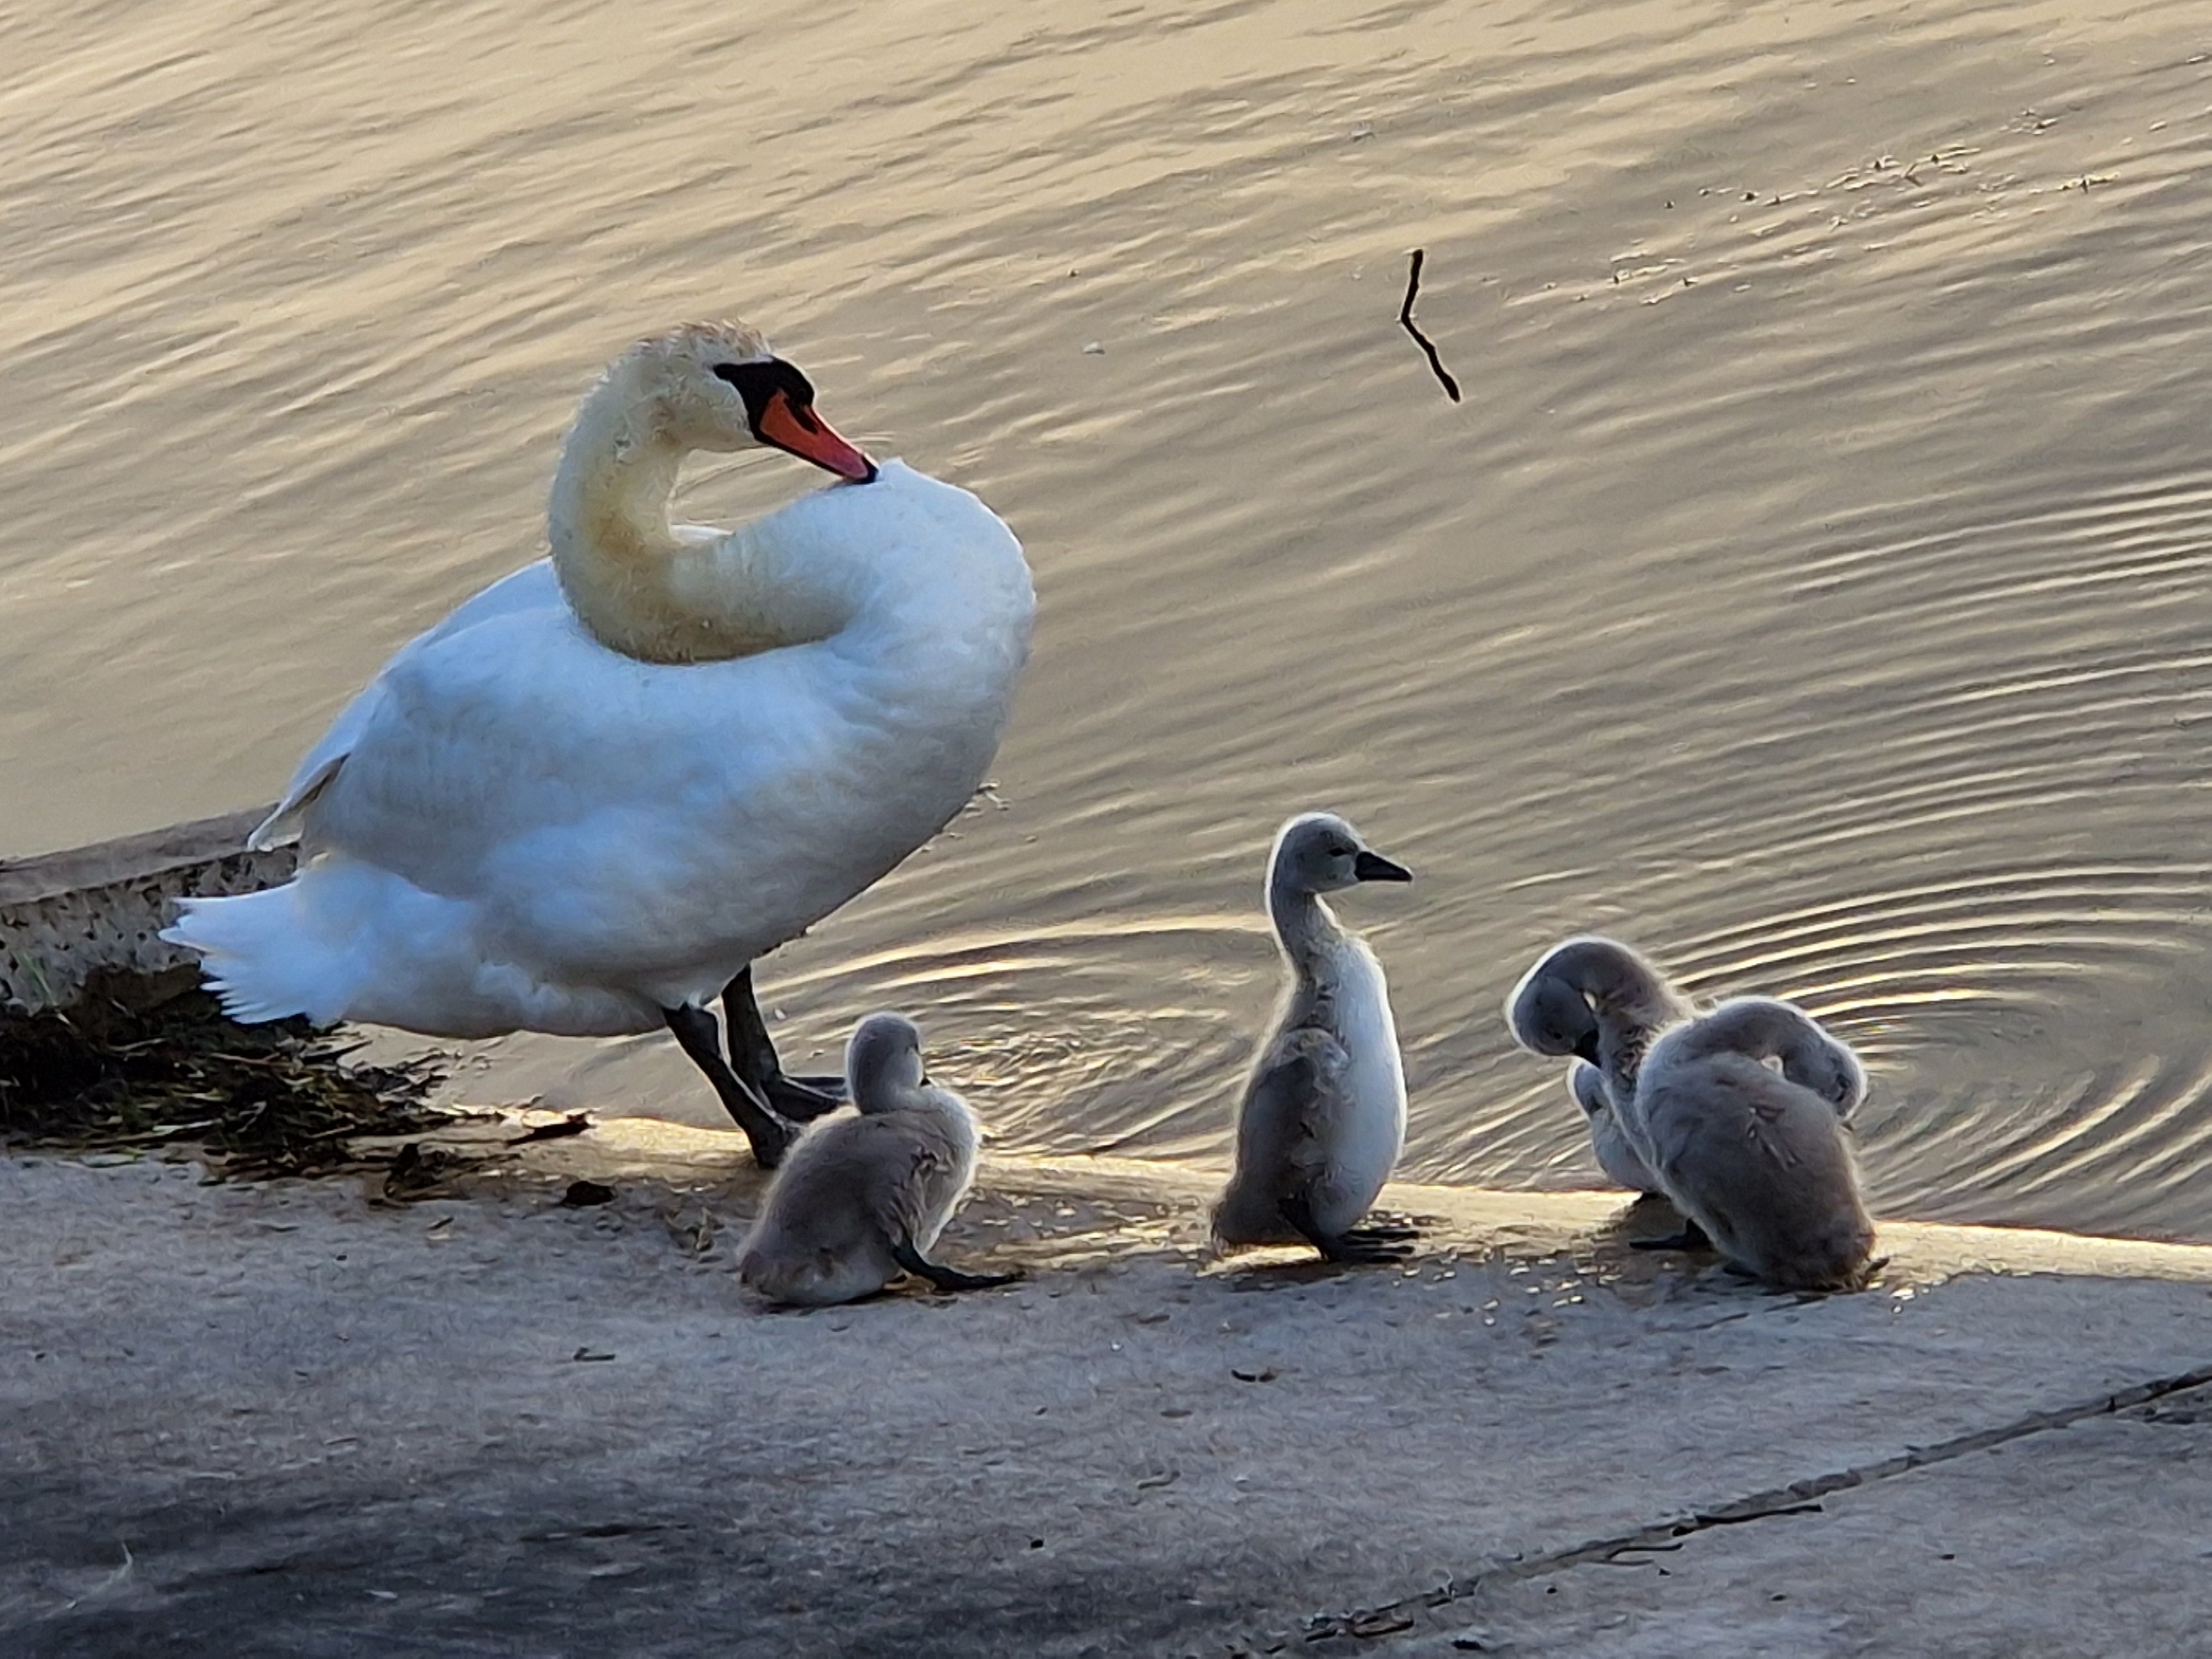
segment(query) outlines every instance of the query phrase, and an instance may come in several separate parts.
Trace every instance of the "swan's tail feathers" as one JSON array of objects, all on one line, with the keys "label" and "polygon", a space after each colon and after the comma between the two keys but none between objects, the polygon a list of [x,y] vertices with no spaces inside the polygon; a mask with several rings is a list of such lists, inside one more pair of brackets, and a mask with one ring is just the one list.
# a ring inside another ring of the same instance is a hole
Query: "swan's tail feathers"
[{"label": "swan's tail feathers", "polygon": [[164,940],[200,953],[207,984],[231,1018],[247,1024],[303,1015],[318,1026],[329,1024],[344,1016],[360,986],[362,967],[343,938],[330,939],[303,901],[302,884],[298,881],[246,895],[184,901],[176,921],[160,934]]}]

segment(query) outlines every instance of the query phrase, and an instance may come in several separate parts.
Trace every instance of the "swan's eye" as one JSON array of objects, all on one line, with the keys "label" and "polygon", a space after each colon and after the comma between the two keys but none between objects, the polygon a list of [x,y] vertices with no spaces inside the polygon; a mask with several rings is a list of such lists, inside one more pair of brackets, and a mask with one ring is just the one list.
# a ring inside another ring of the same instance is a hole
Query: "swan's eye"
[{"label": "swan's eye", "polygon": [[738,391],[746,408],[748,421],[756,429],[775,396],[781,393],[794,419],[809,433],[822,429],[812,412],[815,391],[800,370],[780,359],[772,358],[758,362],[714,364],[710,372]]}]

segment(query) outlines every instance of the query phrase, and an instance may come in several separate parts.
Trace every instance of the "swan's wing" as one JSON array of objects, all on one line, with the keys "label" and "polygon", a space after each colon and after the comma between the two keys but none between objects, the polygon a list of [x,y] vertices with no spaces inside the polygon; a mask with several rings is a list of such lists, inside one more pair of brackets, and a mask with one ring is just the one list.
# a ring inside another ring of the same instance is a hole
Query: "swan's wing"
[{"label": "swan's wing", "polygon": [[1261,1176],[1267,1190],[1279,1190],[1318,1176],[1326,1168],[1331,1127],[1346,1111],[1342,1086],[1349,1060],[1338,1039],[1318,1027],[1300,1027],[1279,1034],[1252,1074],[1239,1118],[1240,1166]]},{"label": "swan's wing", "polygon": [[1780,1176],[1800,1178],[1810,1169],[1832,1163],[1839,1131],[1831,1103],[1744,1055],[1713,1055],[1667,1079],[1652,1100],[1656,1116],[1649,1123],[1657,1170],[1672,1182],[1702,1179],[1731,1188],[1759,1188]]},{"label": "swan's wing", "polygon": [[1745,1103],[1747,1109],[1744,1133],[1747,1142],[1762,1157],[1780,1169],[1794,1170],[1802,1166],[1803,1159],[1788,1133],[1789,1120],[1797,1103],[1793,1097],[1754,1087],[1745,1091]]},{"label": "swan's wing", "polygon": [[854,1122],[849,1142],[851,1156],[865,1169],[861,1202],[870,1221],[888,1242],[921,1249],[945,1184],[958,1179],[958,1164],[951,1146],[903,1115],[865,1115]]},{"label": "swan's wing", "polygon": [[298,765],[279,803],[248,837],[248,848],[263,851],[295,836],[307,807],[329,785],[372,722],[386,697],[387,678],[413,655],[491,618],[564,604],[550,561],[540,560],[489,586],[400,649],[370,683],[346,705]]},{"label": "swan's wing", "polygon": [[[562,607],[515,610],[408,648],[389,664],[339,769],[325,785],[308,822],[314,842],[375,864],[433,891],[486,895],[507,884],[556,896],[559,907],[603,907],[685,890],[697,902],[696,860],[761,839],[765,822],[845,782],[847,710],[817,684],[837,662],[816,647],[795,647],[722,661],[669,666],[641,661],[606,649]],[[790,879],[836,848],[835,838],[787,848]]]}]

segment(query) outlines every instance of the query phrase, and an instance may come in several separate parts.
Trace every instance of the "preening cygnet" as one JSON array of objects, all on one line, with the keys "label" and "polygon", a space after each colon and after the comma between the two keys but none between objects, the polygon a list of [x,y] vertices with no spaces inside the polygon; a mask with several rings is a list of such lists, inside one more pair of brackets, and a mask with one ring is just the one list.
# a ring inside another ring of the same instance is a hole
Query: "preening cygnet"
[{"label": "preening cygnet", "polygon": [[1212,1217],[1215,1237],[1228,1246],[1305,1240],[1333,1261],[1383,1260],[1405,1254],[1412,1230],[1401,1226],[1358,1226],[1402,1150],[1407,1107],[1400,1052],[1382,965],[1364,942],[1341,927],[1320,896],[1368,881],[1410,882],[1411,872],[1368,848],[1349,823],[1331,813],[1310,813],[1291,819],[1278,834],[1268,866],[1266,899],[1291,978],[1247,1085],[1238,1118],[1235,1170]]},{"label": "preening cygnet", "polygon": [[1692,1017],[1695,1009],[1651,963],[1624,944],[1596,935],[1568,939],[1546,954],[1521,981],[1506,1004],[1509,1028],[1518,1044],[1540,1055],[1577,1057],[1568,1079],[1570,1090],[1588,1116],[1594,1152],[1607,1176],[1635,1192],[1658,1193],[1662,1188],[1637,1147],[1633,1126],[1624,1121],[1645,1052],[1661,1030]]},{"label": "preening cygnet", "polygon": [[[1631,1117],[1645,1160],[1670,1200],[1738,1268],[1780,1286],[1811,1290],[1856,1289],[1865,1279],[1874,1244],[1874,1227],[1861,1194],[1856,1164],[1840,1118],[1864,1096],[1864,1073],[1852,1051],[1794,1005],[1770,999],[1745,997],[1664,1032],[1644,1055]],[[1780,1075],[1761,1062],[1779,1060]]]},{"label": "preening cygnet", "polygon": [[940,1291],[981,1288],[1011,1282],[1018,1273],[969,1274],[933,1263],[927,1255],[975,1175],[979,1137],[975,1116],[960,1096],[930,1083],[924,1072],[920,1030],[912,1022],[896,1013],[877,1013],[861,1021],[848,1046],[847,1083],[858,1115],[832,1117],[811,1128],[793,1147],[770,1188],[762,1212],[736,1264],[741,1281],[774,1301],[812,1306],[848,1302],[879,1291],[905,1272],[927,1280]]},{"label": "preening cygnet", "polygon": [[1661,1193],[1661,1185],[1638,1153],[1618,1113],[1614,1111],[1604,1075],[1596,1066],[1578,1059],[1574,1061],[1568,1074],[1569,1091],[1588,1119],[1593,1152],[1603,1173],[1617,1185],[1645,1195]]}]

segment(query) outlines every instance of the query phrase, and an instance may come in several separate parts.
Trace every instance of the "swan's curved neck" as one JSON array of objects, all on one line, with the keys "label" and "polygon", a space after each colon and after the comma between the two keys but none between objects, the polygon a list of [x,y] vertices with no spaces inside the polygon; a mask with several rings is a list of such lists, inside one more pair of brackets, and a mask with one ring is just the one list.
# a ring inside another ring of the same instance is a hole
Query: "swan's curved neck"
[{"label": "swan's curved neck", "polygon": [[565,445],[549,504],[549,538],[552,561],[568,600],[587,629],[612,648],[645,656],[661,653],[635,647],[651,645],[670,620],[664,573],[680,549],[670,528],[667,509],[686,452],[660,428],[619,364],[586,399]]},{"label": "swan's curved neck", "polygon": [[1310,976],[1345,939],[1344,931],[1330,909],[1317,895],[1285,881],[1273,878],[1270,883],[1267,898],[1269,914],[1285,955],[1300,971]]},{"label": "swan's curved neck", "polygon": [[550,556],[564,593],[580,622],[601,643],[625,654],[656,663],[727,659],[823,637],[842,622],[827,597],[793,580],[747,530],[713,540],[681,537],[671,527],[667,507],[689,450],[668,433],[633,363],[617,363],[585,402],[566,443],[548,504]]}]

